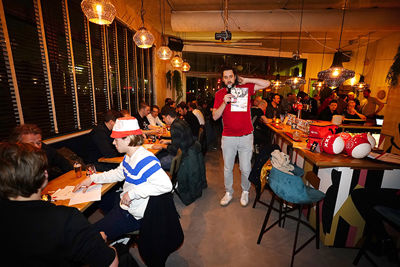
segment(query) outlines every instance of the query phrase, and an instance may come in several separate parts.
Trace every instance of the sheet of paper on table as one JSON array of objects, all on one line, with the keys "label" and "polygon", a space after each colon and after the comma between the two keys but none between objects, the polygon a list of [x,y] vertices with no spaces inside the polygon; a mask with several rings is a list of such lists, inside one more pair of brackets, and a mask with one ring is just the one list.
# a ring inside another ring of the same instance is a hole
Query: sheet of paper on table
[{"label": "sheet of paper on table", "polygon": [[381,154],[373,152],[370,152],[368,156],[370,158],[376,159],[382,161],[390,163],[399,164],[400,164],[400,156],[395,154],[389,153],[383,153]]},{"label": "sheet of paper on table", "polygon": [[73,194],[69,203],[70,206],[73,205],[87,202],[92,201],[97,201],[101,199],[101,190],[102,186],[101,184],[97,184],[89,187],[85,193],[84,193],[82,189],[74,193]]},{"label": "sheet of paper on table", "polygon": [[146,149],[152,149],[153,144],[143,144],[142,146]]},{"label": "sheet of paper on table", "polygon": [[74,186],[66,186],[66,187],[62,189],[58,189],[55,193],[52,194],[52,198],[56,200],[66,200],[71,198],[74,194],[72,191],[74,188]]}]

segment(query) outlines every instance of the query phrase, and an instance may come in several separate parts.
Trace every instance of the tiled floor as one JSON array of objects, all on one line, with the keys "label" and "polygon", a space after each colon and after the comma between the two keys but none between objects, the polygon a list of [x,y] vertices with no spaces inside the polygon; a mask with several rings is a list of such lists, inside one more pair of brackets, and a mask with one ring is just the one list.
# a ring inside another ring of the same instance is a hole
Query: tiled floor
[{"label": "tiled floor", "polygon": [[[178,211],[181,215],[181,222],[185,235],[185,240],[183,246],[168,258],[167,266],[185,267],[244,266],[248,267],[255,266],[289,266],[295,228],[295,223],[288,219],[285,228],[276,227],[264,235],[260,245],[255,244],[267,209],[259,203],[254,210],[251,206],[255,193],[253,188],[250,193],[250,205],[244,208],[240,206],[239,200],[241,191],[240,186],[240,172],[236,164],[234,172],[234,186],[235,192],[233,201],[226,207],[220,207],[219,200],[224,195],[223,176],[223,164],[221,150],[206,153],[206,161],[208,188],[203,191],[203,196],[187,207],[175,196],[175,201]],[[317,250],[312,242],[295,257],[294,266],[338,266],[342,267],[350,266],[358,250],[350,249],[324,247],[321,243],[321,248]],[[306,228],[300,227],[300,242],[307,239],[312,233]],[[395,266],[389,264],[384,257],[377,259],[379,266]],[[138,261],[141,266],[145,266],[140,260],[137,249],[132,247],[131,252]],[[363,257],[358,266],[372,266]],[[269,202],[269,194],[264,192],[263,199]]]}]

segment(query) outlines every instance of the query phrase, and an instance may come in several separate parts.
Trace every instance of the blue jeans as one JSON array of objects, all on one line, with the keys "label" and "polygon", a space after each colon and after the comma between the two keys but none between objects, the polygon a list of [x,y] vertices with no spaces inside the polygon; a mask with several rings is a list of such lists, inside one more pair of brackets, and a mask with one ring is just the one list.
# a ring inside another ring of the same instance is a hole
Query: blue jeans
[{"label": "blue jeans", "polygon": [[95,228],[99,231],[104,231],[107,236],[108,241],[113,240],[127,233],[135,231],[139,229],[140,227],[141,220],[137,220],[126,210],[121,209],[118,202],[111,211],[106,214],[105,217],[94,224]]}]

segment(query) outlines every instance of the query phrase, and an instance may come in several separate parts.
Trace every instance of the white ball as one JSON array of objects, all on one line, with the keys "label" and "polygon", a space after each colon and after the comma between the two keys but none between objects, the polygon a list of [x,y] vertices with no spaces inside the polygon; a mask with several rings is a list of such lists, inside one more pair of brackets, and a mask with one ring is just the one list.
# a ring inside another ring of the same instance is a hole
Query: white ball
[{"label": "white ball", "polygon": [[371,147],[370,143],[362,143],[353,148],[351,155],[354,158],[363,158],[367,156],[370,152],[371,151]]}]

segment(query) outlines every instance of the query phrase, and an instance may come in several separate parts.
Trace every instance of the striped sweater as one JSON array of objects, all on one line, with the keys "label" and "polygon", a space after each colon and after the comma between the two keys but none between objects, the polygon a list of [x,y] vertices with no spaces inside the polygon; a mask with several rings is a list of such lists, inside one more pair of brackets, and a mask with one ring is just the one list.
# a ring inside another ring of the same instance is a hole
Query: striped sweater
[{"label": "striped sweater", "polygon": [[141,219],[143,216],[150,196],[156,196],[172,191],[172,185],[169,177],[161,167],[159,160],[155,156],[154,154],[148,151],[144,147],[139,147],[134,154],[130,157],[126,155],[120,165],[115,169],[103,173],[91,175],[91,180],[96,183],[108,183],[126,180],[123,186],[123,191],[120,195],[121,198],[127,191],[131,200],[129,207],[120,204],[121,208],[127,210],[137,219]]}]

